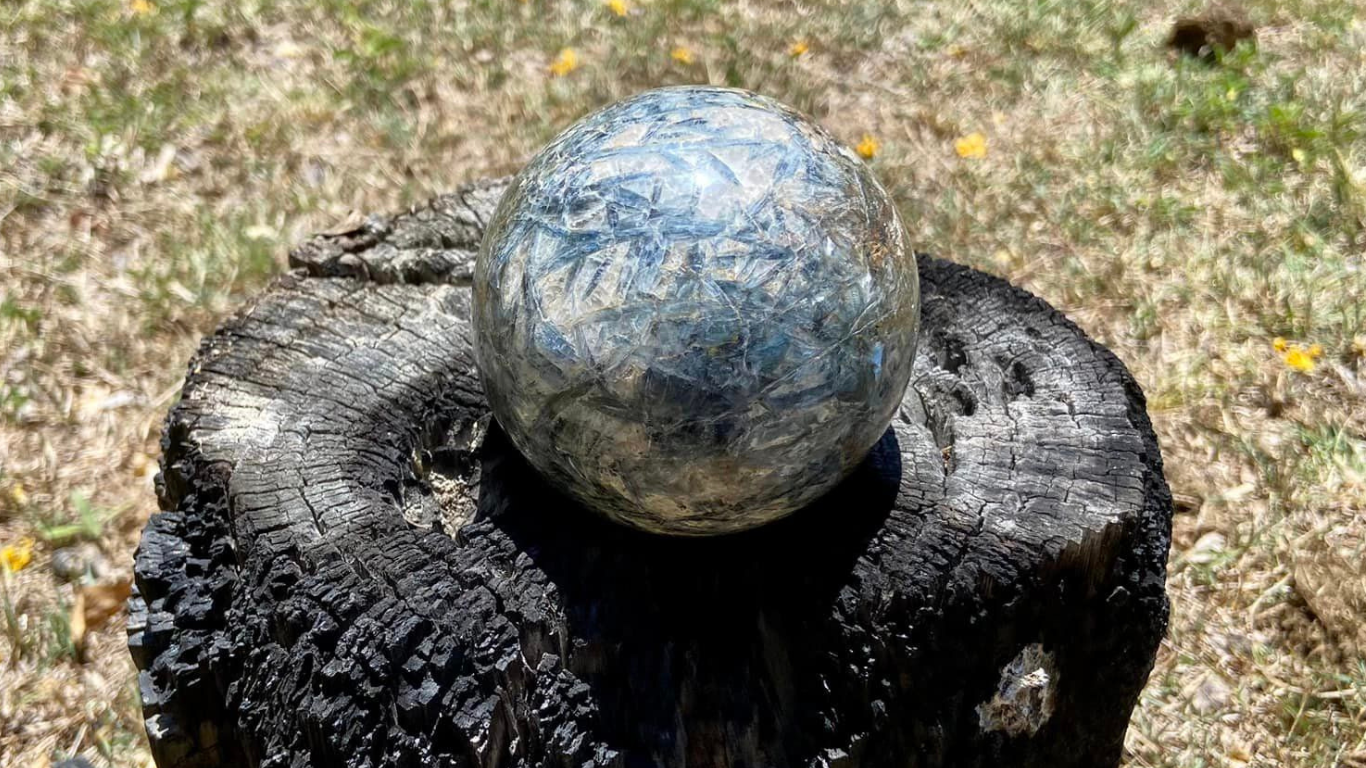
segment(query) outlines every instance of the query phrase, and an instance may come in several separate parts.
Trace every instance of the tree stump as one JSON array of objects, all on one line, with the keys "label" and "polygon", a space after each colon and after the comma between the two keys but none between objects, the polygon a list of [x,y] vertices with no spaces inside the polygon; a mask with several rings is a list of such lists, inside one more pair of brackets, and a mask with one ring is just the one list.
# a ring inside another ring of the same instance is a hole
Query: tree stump
[{"label": "tree stump", "polygon": [[703,540],[652,537],[602,522],[545,486],[490,421],[470,350],[468,282],[479,236],[506,182],[475,184],[394,218],[373,217],[357,230],[318,236],[291,254],[294,269],[202,343],[164,433],[160,505],[142,536],[129,632],[153,751],[160,766],[501,766],[753,768],[800,766],[1115,766],[1128,719],[1154,660],[1169,609],[1164,590],[1171,504],[1142,393],[1120,361],[1040,300],[994,277],[922,255],[922,349],[900,415],[856,474],[819,502],[781,522],[748,533]]}]

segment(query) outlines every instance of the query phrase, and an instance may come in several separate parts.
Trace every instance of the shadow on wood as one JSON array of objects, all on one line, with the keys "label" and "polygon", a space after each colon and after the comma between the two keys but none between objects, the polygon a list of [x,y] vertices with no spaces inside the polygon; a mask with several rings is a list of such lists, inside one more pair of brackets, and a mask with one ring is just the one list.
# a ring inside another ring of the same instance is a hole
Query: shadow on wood
[{"label": "shadow on wood", "polygon": [[900,477],[900,451],[890,429],[858,471],[821,502],[764,529],[715,539],[670,539],[626,530],[571,506],[534,478],[532,471],[496,431],[491,441],[497,467],[482,476],[488,497],[499,499],[505,511],[491,519],[554,585],[564,617],[564,636],[522,646],[529,664],[539,664],[539,652],[557,652],[589,687],[597,709],[598,733],[605,742],[677,765],[732,764],[731,758],[709,752],[762,756],[761,734],[742,731],[758,712],[781,713],[795,721],[785,749],[790,755],[813,750],[825,716],[799,703],[829,698],[828,682],[843,678],[821,651],[844,632],[833,605],[894,504]]}]

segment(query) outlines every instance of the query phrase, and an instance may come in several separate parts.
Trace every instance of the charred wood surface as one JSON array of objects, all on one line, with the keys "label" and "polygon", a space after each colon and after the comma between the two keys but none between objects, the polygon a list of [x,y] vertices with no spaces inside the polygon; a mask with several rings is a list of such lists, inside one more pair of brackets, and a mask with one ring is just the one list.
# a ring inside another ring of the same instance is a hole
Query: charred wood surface
[{"label": "charred wood surface", "polygon": [[468,280],[479,236],[503,188],[498,181],[476,184],[397,217],[372,217],[356,229],[315,237],[292,253],[293,270],[204,341],[164,431],[160,502],[138,552],[130,634],[154,754],[162,766],[500,766],[756,768],[799,766],[1112,766],[1166,624],[1165,569],[1172,505],[1142,393],[1121,362],[1042,301],[992,276],[922,256],[923,328],[920,357],[900,415],[859,471],[823,500],[786,520],[746,534],[707,540],[660,539],[603,523],[544,486],[490,421],[470,348]]}]

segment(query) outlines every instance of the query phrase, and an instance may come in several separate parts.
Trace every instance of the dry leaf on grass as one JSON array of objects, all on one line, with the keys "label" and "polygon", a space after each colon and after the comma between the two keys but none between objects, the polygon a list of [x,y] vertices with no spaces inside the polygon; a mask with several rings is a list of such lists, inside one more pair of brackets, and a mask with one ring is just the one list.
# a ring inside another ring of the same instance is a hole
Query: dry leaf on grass
[{"label": "dry leaf on grass", "polygon": [[1241,7],[1235,5],[1217,4],[1197,16],[1180,18],[1175,21],[1166,45],[1187,55],[1209,61],[1214,61],[1217,51],[1230,52],[1240,40],[1256,40],[1255,26]]},{"label": "dry leaf on grass", "polygon": [[100,629],[113,615],[122,610],[131,592],[131,580],[125,579],[113,583],[88,585],[78,589],[71,609],[70,620],[70,631],[72,643],[78,649],[83,648],[85,636],[88,631]]},{"label": "dry leaf on grass", "polygon": [[1330,535],[1323,538],[1307,535],[1292,543],[1290,551],[1294,577],[1293,586],[1317,618],[1349,654],[1366,654],[1366,577],[1362,573],[1358,555],[1360,544],[1353,548],[1331,546],[1332,539]]}]

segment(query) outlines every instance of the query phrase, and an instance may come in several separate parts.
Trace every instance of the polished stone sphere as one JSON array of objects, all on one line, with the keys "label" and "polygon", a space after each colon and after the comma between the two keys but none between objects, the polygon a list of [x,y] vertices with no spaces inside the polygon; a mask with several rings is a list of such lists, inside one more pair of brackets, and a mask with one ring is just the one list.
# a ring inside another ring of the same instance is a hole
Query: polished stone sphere
[{"label": "polished stone sphere", "polygon": [[475,349],[484,387],[494,415],[514,445],[547,479],[594,511],[639,529],[666,534],[707,535],[744,530],[775,520],[813,501],[848,475],[882,436],[899,405],[911,372],[919,318],[918,271],[896,208],[867,166],[814,122],[773,100],[743,91],[711,87],[673,87],[648,91],[607,107],[574,124],[536,155],[510,185],[485,233],[474,276]]}]

